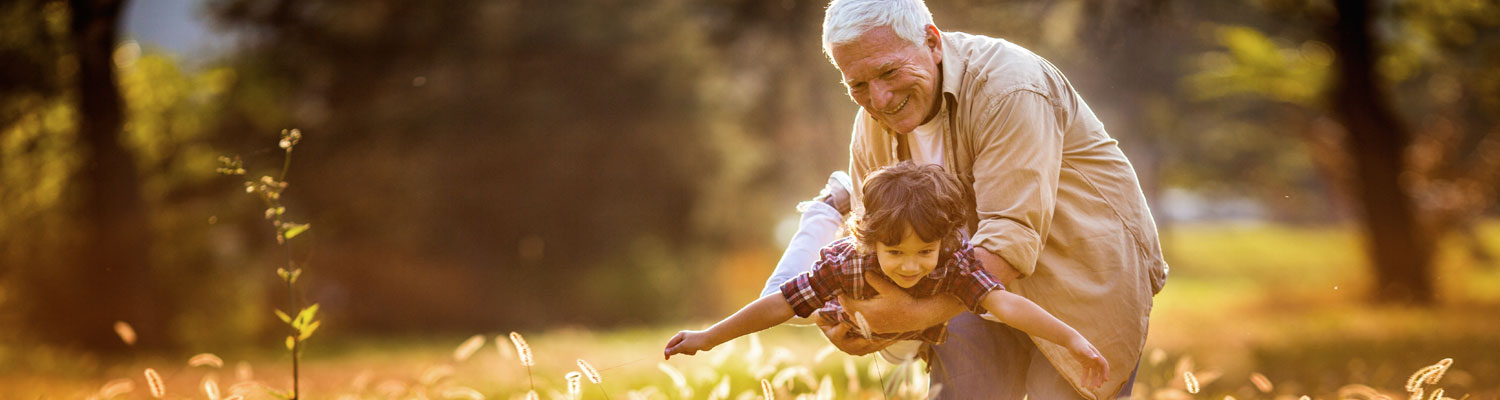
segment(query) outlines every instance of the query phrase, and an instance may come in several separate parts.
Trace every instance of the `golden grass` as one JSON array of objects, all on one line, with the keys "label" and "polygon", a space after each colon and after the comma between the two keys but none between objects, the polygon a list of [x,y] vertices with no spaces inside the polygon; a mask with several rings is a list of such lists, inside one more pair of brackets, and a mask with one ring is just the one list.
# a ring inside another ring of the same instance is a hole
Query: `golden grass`
[{"label": "golden grass", "polygon": [[[1500,395],[1495,378],[1500,372],[1500,320],[1500,269],[1486,269],[1447,244],[1437,258],[1442,308],[1369,307],[1361,303],[1365,272],[1352,235],[1329,228],[1178,227],[1169,250],[1174,274],[1155,301],[1146,351],[1133,398],[1225,398],[1248,399],[1344,398],[1485,399]],[[835,351],[814,328],[780,327],[725,344],[703,355],[657,363],[661,341],[684,324],[604,332],[570,329],[531,333],[532,344],[518,333],[494,336],[496,352],[481,351],[487,335],[414,339],[331,340],[308,349],[302,385],[308,398],[351,399],[426,398],[557,399],[572,397],[565,374],[576,368],[579,377],[610,374],[611,385],[634,399],[750,399],[755,397],[869,399],[921,397],[928,390],[921,373],[894,378],[900,368],[882,368],[870,357],[851,357]],[[280,365],[286,356],[268,351],[193,355],[185,367],[176,355],[144,355],[127,362],[113,362],[41,349],[27,349],[45,356],[17,359],[16,350],[0,346],[0,363],[40,368],[0,373],[0,398],[139,398],[157,390],[138,372],[151,367],[161,392],[267,399],[269,389],[290,387],[290,372]],[[888,398],[879,381],[896,382],[897,390]],[[608,396],[609,392],[577,394],[585,398]],[[1500,238],[1500,229],[1485,228],[1489,237]]]}]

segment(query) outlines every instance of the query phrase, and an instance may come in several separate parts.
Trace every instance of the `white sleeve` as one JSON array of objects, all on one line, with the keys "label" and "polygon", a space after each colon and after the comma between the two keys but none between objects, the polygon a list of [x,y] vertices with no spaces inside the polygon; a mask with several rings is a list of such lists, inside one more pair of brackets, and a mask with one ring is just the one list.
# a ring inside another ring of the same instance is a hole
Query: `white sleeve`
[{"label": "white sleeve", "polygon": [[916,357],[919,350],[923,342],[916,340],[902,340],[894,343],[879,352],[882,358],[889,363],[896,364],[911,360]]},{"label": "white sleeve", "polygon": [[[781,258],[765,284],[761,296],[778,293],[782,284],[803,273],[811,271],[820,256],[820,250],[837,239],[843,220],[837,210],[830,206],[821,202],[806,202],[804,211],[799,221],[798,230],[789,242]],[[814,324],[814,321],[808,318],[794,318],[788,322],[795,325]]]}]

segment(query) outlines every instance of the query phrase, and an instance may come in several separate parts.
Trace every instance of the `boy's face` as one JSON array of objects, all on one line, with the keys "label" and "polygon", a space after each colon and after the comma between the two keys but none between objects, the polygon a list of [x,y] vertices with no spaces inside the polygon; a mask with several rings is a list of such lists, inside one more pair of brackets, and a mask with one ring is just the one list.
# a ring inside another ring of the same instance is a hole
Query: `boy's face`
[{"label": "boy's face", "polygon": [[924,277],[934,270],[938,261],[941,241],[923,241],[912,229],[908,227],[901,242],[893,246],[889,246],[883,243],[876,243],[875,248],[882,272],[899,286],[903,288],[909,288],[913,286]]}]

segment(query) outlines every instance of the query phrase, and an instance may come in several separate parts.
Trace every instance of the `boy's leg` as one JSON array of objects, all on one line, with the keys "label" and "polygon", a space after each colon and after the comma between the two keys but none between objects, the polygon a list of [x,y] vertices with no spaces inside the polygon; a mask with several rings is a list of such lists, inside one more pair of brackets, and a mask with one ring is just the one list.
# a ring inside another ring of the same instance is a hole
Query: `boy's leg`
[{"label": "boy's leg", "polygon": [[[1026,393],[1027,371],[1032,353],[1024,346],[1030,344],[1030,340],[1018,331],[1005,325],[985,320],[970,313],[963,313],[948,322],[948,338],[943,344],[932,347],[931,385],[938,391],[934,399],[1022,399]],[[1032,396],[1033,399],[1047,399],[1047,397]]]},{"label": "boy's leg", "polygon": [[849,190],[850,185],[848,175],[841,171],[836,171],[830,177],[827,185],[814,200],[801,203],[798,207],[803,213],[799,222],[798,228],[764,287],[761,296],[779,292],[780,285],[804,272],[810,271],[820,256],[819,252],[825,246],[837,239],[838,232],[843,222],[843,214],[848,212],[850,199]]}]

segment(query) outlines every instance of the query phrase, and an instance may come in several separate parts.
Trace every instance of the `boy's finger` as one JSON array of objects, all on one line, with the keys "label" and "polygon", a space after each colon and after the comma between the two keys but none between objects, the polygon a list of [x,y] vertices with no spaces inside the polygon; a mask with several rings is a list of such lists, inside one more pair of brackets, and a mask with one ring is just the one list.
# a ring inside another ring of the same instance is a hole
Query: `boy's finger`
[{"label": "boy's finger", "polygon": [[1103,355],[1099,356],[1101,365],[1102,365],[1102,369],[1100,373],[1101,381],[1101,386],[1106,379],[1110,372],[1110,367],[1108,361],[1101,356]]}]

